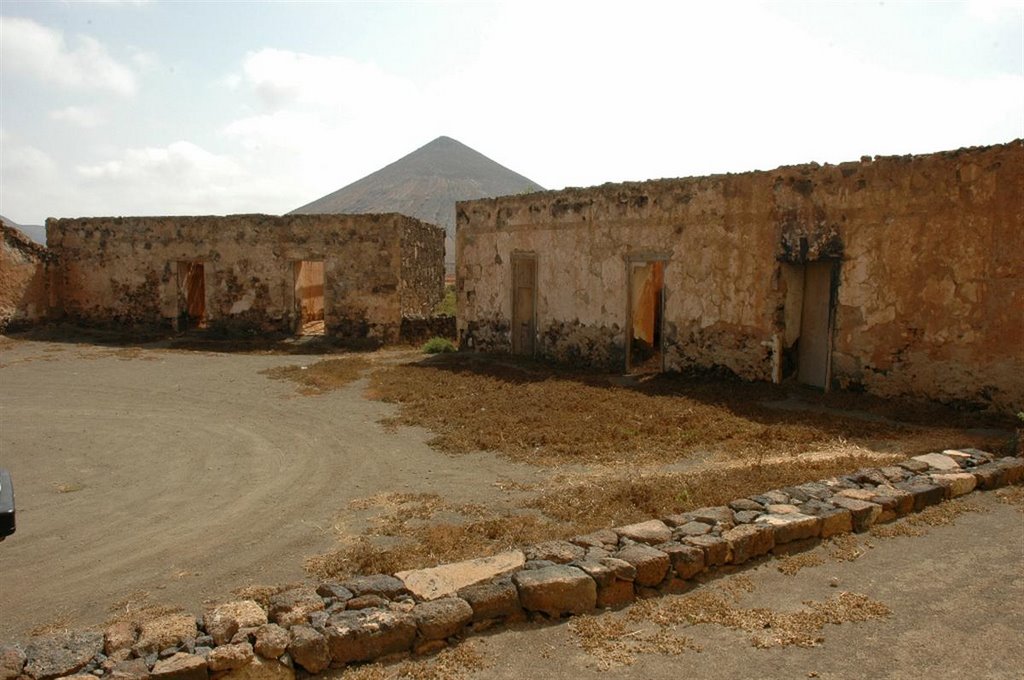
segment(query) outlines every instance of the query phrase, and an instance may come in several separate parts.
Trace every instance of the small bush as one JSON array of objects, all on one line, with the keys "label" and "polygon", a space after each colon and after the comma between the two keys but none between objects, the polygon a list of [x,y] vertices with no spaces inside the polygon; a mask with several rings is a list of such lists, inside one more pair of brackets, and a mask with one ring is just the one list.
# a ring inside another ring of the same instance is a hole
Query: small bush
[{"label": "small bush", "polygon": [[426,342],[422,347],[422,351],[427,354],[433,354],[455,352],[457,347],[448,339],[440,337],[433,337]]}]

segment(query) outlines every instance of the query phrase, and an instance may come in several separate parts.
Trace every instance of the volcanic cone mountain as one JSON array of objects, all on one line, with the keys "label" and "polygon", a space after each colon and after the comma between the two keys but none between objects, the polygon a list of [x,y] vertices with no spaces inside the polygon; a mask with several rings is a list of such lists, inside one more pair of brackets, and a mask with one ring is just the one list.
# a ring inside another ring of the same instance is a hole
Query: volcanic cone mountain
[{"label": "volcanic cone mountain", "polygon": [[459,201],[544,190],[539,184],[497,163],[469,147],[449,137],[441,136],[402,158],[367,176],[332,193],[293,210],[292,214],[396,212],[442,226],[446,232],[446,265],[450,271],[454,265],[455,202]]}]

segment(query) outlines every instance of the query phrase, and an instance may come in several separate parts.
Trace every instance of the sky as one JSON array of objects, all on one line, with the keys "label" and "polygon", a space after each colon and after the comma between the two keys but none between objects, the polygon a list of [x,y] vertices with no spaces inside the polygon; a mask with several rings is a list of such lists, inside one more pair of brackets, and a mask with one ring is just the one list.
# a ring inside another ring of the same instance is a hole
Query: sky
[{"label": "sky", "polygon": [[40,224],[48,217],[178,214],[284,213],[356,180],[445,134],[549,188],[763,169],[811,161],[836,163],[871,155],[922,153],[1024,138],[1024,2],[755,3],[751,2],[354,2],[0,1],[0,214],[20,224]]}]

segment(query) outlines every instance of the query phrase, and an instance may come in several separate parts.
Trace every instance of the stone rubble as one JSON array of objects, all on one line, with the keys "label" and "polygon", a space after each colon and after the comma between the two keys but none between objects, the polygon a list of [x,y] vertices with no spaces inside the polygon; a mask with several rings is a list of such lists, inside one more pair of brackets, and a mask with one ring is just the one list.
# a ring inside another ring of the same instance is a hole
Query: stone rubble
[{"label": "stone rubble", "polygon": [[284,680],[395,655],[432,653],[488,627],[531,618],[543,620],[625,606],[639,598],[690,590],[700,575],[725,565],[740,565],[768,554],[785,554],[830,537],[869,528],[980,489],[989,490],[1024,480],[1024,458],[999,458],[974,448],[921,455],[895,466],[865,469],[841,476],[733,500],[725,507],[707,508],[592,533],[565,541],[550,541],[490,557],[400,573],[367,575],[274,594],[267,608],[250,599],[214,605],[198,620],[187,614],[167,614],[136,627],[120,621],[102,632],[65,632],[34,638],[26,647],[0,643],[0,680]]}]

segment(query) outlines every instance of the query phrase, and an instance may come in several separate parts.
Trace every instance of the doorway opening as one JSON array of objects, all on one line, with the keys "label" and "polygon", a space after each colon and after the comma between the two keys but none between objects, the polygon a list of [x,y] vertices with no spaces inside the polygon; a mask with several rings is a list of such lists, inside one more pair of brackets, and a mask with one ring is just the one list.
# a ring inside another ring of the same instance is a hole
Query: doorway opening
[{"label": "doorway opening", "polygon": [[324,335],[325,331],[324,300],[324,260],[306,260],[294,262],[294,286],[297,324],[296,333],[300,335]]},{"label": "doorway opening", "polygon": [[836,260],[825,259],[794,265],[784,265],[783,275],[787,281],[787,293],[785,305],[785,346],[783,375],[795,375],[798,382],[828,391],[831,381],[831,357],[835,310],[835,284],[838,268]]},{"label": "doorway opening", "polygon": [[657,373],[664,370],[663,355],[664,275],[665,261],[653,261],[631,262],[629,266],[629,322],[627,332],[627,373]]},{"label": "doorway opening", "polygon": [[514,354],[534,355],[536,340],[536,284],[537,272],[536,255],[532,253],[513,253],[512,258],[513,295],[512,304],[512,350]]},{"label": "doorway opening", "polygon": [[205,270],[204,263],[200,261],[179,261],[177,265],[178,285],[178,330],[186,330],[200,328],[205,328],[207,324],[207,318],[205,302]]}]

